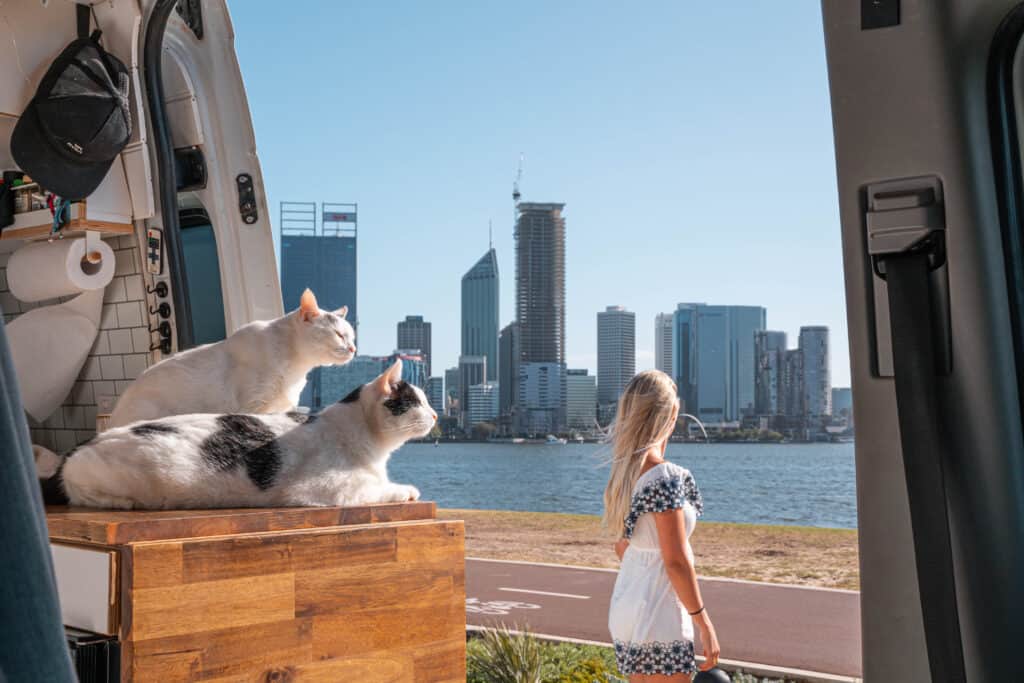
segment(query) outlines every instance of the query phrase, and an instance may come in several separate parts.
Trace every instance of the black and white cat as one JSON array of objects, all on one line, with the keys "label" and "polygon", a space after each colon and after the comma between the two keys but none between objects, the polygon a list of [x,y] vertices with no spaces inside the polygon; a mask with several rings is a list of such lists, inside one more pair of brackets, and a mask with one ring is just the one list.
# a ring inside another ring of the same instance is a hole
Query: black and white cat
[{"label": "black and white cat", "polygon": [[320,309],[313,293],[306,289],[296,310],[272,321],[256,321],[241,327],[225,340],[180,352],[148,368],[121,395],[108,421],[108,427],[120,427],[134,422],[190,413],[270,413],[288,411],[296,406],[308,372],[320,365],[341,365],[350,361],[356,352],[354,328],[345,320],[347,306],[332,312]]},{"label": "black and white cat", "polygon": [[229,414],[179,415],[107,430],[66,456],[53,478],[44,484],[44,491],[62,491],[68,500],[59,501],[48,495],[48,502],[108,508],[170,509],[287,506],[345,506],[414,500],[420,496],[416,487],[389,482],[386,465],[391,453],[409,439],[427,435],[438,418],[420,389],[401,380],[402,364],[398,359],[385,373],[315,416],[295,412],[259,415]]}]

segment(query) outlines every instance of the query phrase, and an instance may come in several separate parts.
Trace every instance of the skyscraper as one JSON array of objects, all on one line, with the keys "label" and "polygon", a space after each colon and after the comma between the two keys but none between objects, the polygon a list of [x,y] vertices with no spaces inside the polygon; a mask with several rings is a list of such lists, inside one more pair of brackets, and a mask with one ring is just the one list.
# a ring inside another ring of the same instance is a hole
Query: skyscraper
[{"label": "skyscraper", "polygon": [[635,373],[636,360],[635,345],[635,313],[627,311],[624,306],[608,306],[605,311],[597,313],[597,372],[598,402],[602,404],[616,403],[625,387]]},{"label": "skyscraper", "polygon": [[498,415],[498,408],[500,387],[497,383],[485,382],[470,387],[468,394],[468,408],[466,412],[466,428],[470,428],[477,424],[484,422],[494,423]]},{"label": "skyscraper", "polygon": [[672,366],[673,374],[684,410],[690,413],[696,413],[698,404],[697,387],[697,310],[706,304],[700,303],[679,303],[673,315],[672,325],[673,329]]},{"label": "skyscraper", "polygon": [[518,323],[512,322],[501,330],[499,337],[499,412],[503,417],[512,415],[514,408],[518,404],[519,368],[520,351]]},{"label": "skyscraper", "polygon": [[467,415],[470,387],[486,382],[487,370],[487,361],[486,356],[478,355],[464,355],[459,357],[458,399],[461,412],[462,426],[468,429]]},{"label": "skyscraper", "polygon": [[403,360],[402,380],[417,386],[426,385],[425,364],[419,355],[397,351],[387,356],[359,355],[343,366],[330,366],[323,375],[322,396],[324,405],[339,401],[357,387],[367,383],[379,376],[398,359]]},{"label": "skyscraper", "polygon": [[437,376],[428,378],[425,391],[430,406],[439,416],[445,413],[445,403],[444,382],[443,377]]},{"label": "skyscraper", "polygon": [[829,328],[825,326],[806,326],[800,328],[799,341],[799,349],[803,354],[804,376],[804,403],[807,416],[818,417],[832,414],[829,343]]},{"label": "skyscraper", "polygon": [[655,368],[674,378],[673,365],[673,313],[664,313],[656,315],[655,326]]},{"label": "skyscraper", "polygon": [[806,404],[804,365],[804,355],[801,349],[792,349],[786,351],[784,355],[784,376],[783,381],[785,398],[783,411],[786,416],[796,418],[803,418],[807,415]]},{"label": "skyscraper", "polygon": [[704,422],[713,423],[737,421],[744,415],[753,414],[755,393],[755,332],[766,328],[766,309],[756,306],[699,306],[697,311],[697,416]]},{"label": "skyscraper", "polygon": [[566,404],[567,426],[571,429],[587,431],[594,429],[597,401],[597,390],[596,377],[588,374],[587,369],[566,369]]},{"label": "skyscraper", "polygon": [[783,414],[785,398],[784,389],[784,364],[787,345],[787,337],[785,332],[764,330],[755,333],[755,357],[756,363],[755,386],[755,415],[771,416]]},{"label": "skyscraper", "polygon": [[446,403],[446,414],[456,418],[461,408],[458,403],[460,395],[459,386],[459,378],[460,372],[459,367],[445,369],[444,379]]},{"label": "skyscraper", "polygon": [[495,250],[491,247],[462,278],[461,291],[461,354],[465,356],[484,356],[487,360],[487,380],[496,382],[498,375],[499,290],[498,267]]},{"label": "skyscraper", "polygon": [[397,323],[397,349],[420,350],[424,360],[428,377],[431,373],[431,323],[424,321],[423,316],[406,316],[405,320]]},{"label": "skyscraper", "polygon": [[852,402],[852,391],[850,387],[838,387],[832,389],[832,416],[839,418],[844,418],[848,426],[852,427],[854,423],[853,407]]},{"label": "skyscraper", "polygon": [[[281,202],[280,207],[280,234],[281,286],[285,311],[296,309],[303,290],[308,287],[313,291],[321,308],[329,311],[348,305],[347,319],[357,328],[358,319],[357,292],[357,213],[355,204],[322,204],[318,222],[316,203]],[[337,369],[315,368],[308,376],[306,385],[300,398],[301,405],[317,409],[331,402],[322,397],[323,373],[336,373]]]},{"label": "skyscraper", "polygon": [[530,432],[561,432],[565,424],[565,220],[562,214],[564,203],[517,203],[517,220],[515,228],[516,254],[516,318],[519,328],[520,350],[520,412],[528,421],[520,426]]},{"label": "skyscraper", "polygon": [[517,414],[520,432],[538,436],[564,431],[565,421],[565,405],[566,369],[564,363],[551,363],[534,362],[520,364],[519,391],[520,402]]},{"label": "skyscraper", "polygon": [[565,220],[562,216],[563,203],[524,203],[518,204],[518,218],[515,231],[516,249],[516,318],[520,325],[523,360],[527,362],[546,362],[563,363],[565,358]]}]

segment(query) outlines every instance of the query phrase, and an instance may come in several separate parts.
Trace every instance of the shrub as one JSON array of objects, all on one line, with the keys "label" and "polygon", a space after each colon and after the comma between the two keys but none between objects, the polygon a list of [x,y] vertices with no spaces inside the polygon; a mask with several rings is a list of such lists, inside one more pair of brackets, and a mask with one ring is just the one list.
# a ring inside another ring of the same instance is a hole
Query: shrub
[{"label": "shrub", "polygon": [[471,640],[467,645],[467,683],[543,683],[542,676],[543,661],[542,656],[543,644],[530,635],[522,636],[513,635],[507,629],[485,630],[481,637]]},{"label": "shrub", "polygon": [[[530,634],[519,635],[503,628],[485,631],[478,637],[471,637],[467,643],[467,683],[626,683],[626,679],[618,674],[613,650],[609,647],[562,642],[554,643],[539,640]],[[732,676],[732,683],[794,683],[788,680],[764,679],[741,672],[734,672]]]}]

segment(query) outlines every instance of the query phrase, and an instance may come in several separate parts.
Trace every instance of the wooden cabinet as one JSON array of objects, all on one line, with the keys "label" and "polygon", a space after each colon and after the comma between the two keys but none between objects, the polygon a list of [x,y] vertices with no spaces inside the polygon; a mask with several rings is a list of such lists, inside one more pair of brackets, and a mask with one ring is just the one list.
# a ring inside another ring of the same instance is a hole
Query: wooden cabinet
[{"label": "wooden cabinet", "polygon": [[[350,508],[287,508],[250,510],[119,512],[53,507],[47,511],[52,543],[96,554],[86,563],[65,551],[54,554],[66,620],[88,618],[103,624],[104,614],[88,615],[89,606],[102,613],[105,595],[121,647],[121,681],[311,681],[336,682],[465,681],[464,525],[460,521],[437,521],[434,503],[419,502]],[[68,562],[93,565],[93,571],[71,571]]]}]

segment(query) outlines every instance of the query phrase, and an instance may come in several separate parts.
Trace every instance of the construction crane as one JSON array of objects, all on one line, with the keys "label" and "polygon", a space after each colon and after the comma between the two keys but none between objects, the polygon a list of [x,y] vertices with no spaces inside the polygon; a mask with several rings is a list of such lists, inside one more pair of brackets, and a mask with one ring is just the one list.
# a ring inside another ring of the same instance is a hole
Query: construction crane
[{"label": "construction crane", "polygon": [[521,195],[519,188],[519,184],[521,180],[523,172],[523,164],[524,156],[521,152],[519,159],[518,167],[513,184],[513,191],[512,196],[514,205],[518,205]]}]

